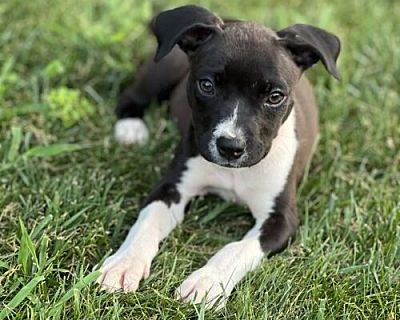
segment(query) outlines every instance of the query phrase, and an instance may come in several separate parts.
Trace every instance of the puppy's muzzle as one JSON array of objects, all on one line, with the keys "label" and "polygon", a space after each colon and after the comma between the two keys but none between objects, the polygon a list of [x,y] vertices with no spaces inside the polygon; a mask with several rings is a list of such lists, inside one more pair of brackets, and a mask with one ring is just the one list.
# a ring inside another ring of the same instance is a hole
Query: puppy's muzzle
[{"label": "puppy's muzzle", "polygon": [[242,140],[234,138],[219,137],[216,141],[216,143],[217,149],[220,155],[227,160],[231,161],[232,160],[238,160],[245,152],[245,144]]}]

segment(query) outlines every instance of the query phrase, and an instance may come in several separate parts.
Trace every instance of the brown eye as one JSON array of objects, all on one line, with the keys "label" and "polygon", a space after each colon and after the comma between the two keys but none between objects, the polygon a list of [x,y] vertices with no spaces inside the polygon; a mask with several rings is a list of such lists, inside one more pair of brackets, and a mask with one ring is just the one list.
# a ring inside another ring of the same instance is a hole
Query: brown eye
[{"label": "brown eye", "polygon": [[272,91],[264,102],[264,106],[271,107],[276,107],[285,99],[285,95],[282,92],[278,91]]},{"label": "brown eye", "polygon": [[201,93],[205,95],[211,96],[215,94],[215,90],[213,82],[209,79],[200,79],[198,82],[198,87]]}]

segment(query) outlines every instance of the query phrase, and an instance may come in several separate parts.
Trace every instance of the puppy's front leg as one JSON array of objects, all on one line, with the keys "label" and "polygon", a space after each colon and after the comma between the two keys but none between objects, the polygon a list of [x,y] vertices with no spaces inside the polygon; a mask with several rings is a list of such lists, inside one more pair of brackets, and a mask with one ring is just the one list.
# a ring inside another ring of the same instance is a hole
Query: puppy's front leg
[{"label": "puppy's front leg", "polygon": [[200,303],[204,298],[208,308],[217,305],[217,309],[223,307],[228,297],[237,283],[245,276],[247,272],[254,270],[261,261],[265,254],[270,256],[283,250],[296,230],[297,222],[295,202],[295,188],[294,184],[288,184],[278,197],[276,197],[274,207],[270,210],[264,211],[265,219],[261,218],[261,214],[254,215],[257,219],[255,225],[246,235],[242,240],[231,243],[225,246],[210,259],[205,266],[194,272],[185,280],[177,290],[178,297],[187,302],[191,301],[195,303]]},{"label": "puppy's front leg", "polygon": [[138,219],[130,231],[126,239],[118,251],[106,260],[100,270],[102,274],[98,280],[102,287],[111,291],[120,290],[127,292],[135,291],[138,287],[140,280],[149,276],[151,262],[155,256],[158,250],[159,243],[172,231],[175,226],[183,220],[185,206],[188,201],[190,196],[179,186],[179,178],[184,169],[184,161],[178,158],[183,154],[179,155],[173,162],[165,178],[149,197],[144,208],[140,211]]},{"label": "puppy's front leg", "polygon": [[217,309],[221,308],[225,303],[226,299],[230,294],[236,284],[244,277],[246,273],[254,269],[261,261],[264,255],[259,239],[260,235],[260,224],[256,224],[246,235],[242,240],[230,243],[224,247],[219,251],[209,260],[205,266],[192,273],[177,289],[177,297],[186,302],[200,303],[204,299],[208,308],[217,305]]},{"label": "puppy's front leg", "polygon": [[100,270],[102,274],[98,281],[103,288],[113,291],[121,289],[127,292],[135,291],[138,287],[140,280],[149,276],[151,263],[157,252],[159,244],[183,218],[184,204],[182,203],[174,204],[169,207],[164,201],[161,200],[150,203],[140,211],[139,217],[137,221],[131,229],[126,239],[118,251],[106,260]]}]

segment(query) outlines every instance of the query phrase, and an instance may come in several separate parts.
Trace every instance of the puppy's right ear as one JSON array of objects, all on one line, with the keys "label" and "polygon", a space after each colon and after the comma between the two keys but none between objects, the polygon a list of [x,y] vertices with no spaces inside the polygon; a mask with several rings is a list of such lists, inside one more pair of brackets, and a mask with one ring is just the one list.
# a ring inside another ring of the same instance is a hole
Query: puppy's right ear
[{"label": "puppy's right ear", "polygon": [[280,38],[279,41],[291,54],[296,64],[304,71],[319,61],[321,61],[329,73],[339,80],[340,76],[336,66],[336,61],[338,58],[341,48],[340,41],[338,37],[322,29],[309,25],[301,24],[297,24],[276,32]]},{"label": "puppy's right ear", "polygon": [[154,61],[157,62],[170,52],[177,43],[182,50],[188,54],[195,51],[197,48],[212,38],[216,34],[222,32],[223,21],[218,17],[206,9],[193,5],[189,5],[162,12],[155,17],[151,24],[151,28],[157,39],[158,43],[158,48],[155,55]]}]

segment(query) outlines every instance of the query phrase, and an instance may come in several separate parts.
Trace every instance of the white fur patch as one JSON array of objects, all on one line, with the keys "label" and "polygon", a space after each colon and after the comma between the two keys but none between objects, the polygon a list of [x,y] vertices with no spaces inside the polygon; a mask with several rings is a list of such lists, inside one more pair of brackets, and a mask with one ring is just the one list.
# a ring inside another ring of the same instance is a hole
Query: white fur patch
[{"label": "white fur patch", "polygon": [[126,119],[121,119],[116,122],[114,129],[114,133],[116,140],[120,143],[124,145],[130,145],[134,144],[143,145],[148,141],[149,137],[149,132],[147,127],[143,120],[136,118],[124,118]]},{"label": "white fur patch", "polygon": [[158,250],[158,245],[169,233],[175,226],[183,220],[184,203],[174,204],[169,208],[163,201],[155,201],[144,208],[140,213],[138,219],[130,231],[126,239],[117,252],[108,258],[99,270],[103,273],[97,281],[105,289],[111,291],[122,290],[126,292],[136,291],[142,278],[147,278],[150,273],[150,266],[152,261]]},{"label": "white fur patch", "polygon": [[205,266],[192,273],[178,288],[176,292],[177,297],[187,302],[201,303],[204,298],[206,305],[209,308],[216,305],[218,309],[223,307],[228,297],[237,283],[245,276],[247,272],[254,270],[256,266],[260,263],[264,255],[259,240],[259,230],[260,226],[256,225],[242,240],[228,244],[212,257]]},{"label": "white fur patch", "polygon": [[212,138],[209,144],[209,149],[212,156],[216,161],[221,161],[223,160],[220,155],[218,151],[216,142],[218,138],[223,137],[227,138],[234,139],[244,140],[243,133],[241,128],[237,127],[237,123],[239,106],[239,102],[238,101],[231,116],[224,120],[219,123],[214,130]]},{"label": "white fur patch", "polygon": [[237,103],[231,116],[227,119],[220,122],[215,129],[213,133],[213,136],[217,138],[221,137],[232,138],[237,138],[238,134],[239,134],[241,129],[237,128],[237,121],[238,115],[239,103]]}]

